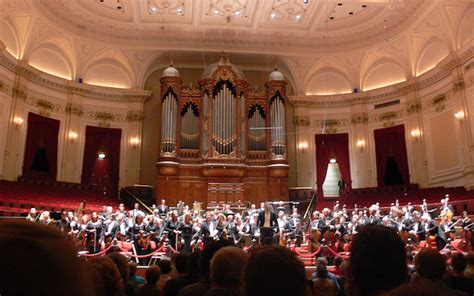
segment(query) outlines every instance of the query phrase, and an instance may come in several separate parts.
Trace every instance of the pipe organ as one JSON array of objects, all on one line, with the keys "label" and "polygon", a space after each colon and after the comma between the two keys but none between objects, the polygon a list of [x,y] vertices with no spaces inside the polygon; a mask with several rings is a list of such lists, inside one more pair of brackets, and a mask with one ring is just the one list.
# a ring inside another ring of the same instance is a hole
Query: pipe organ
[{"label": "pipe organ", "polygon": [[270,74],[264,90],[258,89],[251,89],[243,73],[222,54],[220,60],[206,68],[197,86],[183,86],[177,69],[171,66],[166,69],[160,79],[161,87],[161,106],[160,149],[157,164],[157,200],[164,198],[172,203],[181,200],[190,204],[195,201],[204,203],[223,202],[231,203],[242,202],[256,203],[268,200],[288,200],[288,168],[286,150],[286,105],[288,101],[286,97],[286,82],[283,75],[276,70]]}]

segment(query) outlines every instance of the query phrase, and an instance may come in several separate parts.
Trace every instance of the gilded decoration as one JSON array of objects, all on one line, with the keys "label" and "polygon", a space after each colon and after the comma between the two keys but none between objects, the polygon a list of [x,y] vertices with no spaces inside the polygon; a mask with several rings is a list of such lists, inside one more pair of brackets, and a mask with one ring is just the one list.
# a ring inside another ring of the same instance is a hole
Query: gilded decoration
[{"label": "gilded decoration", "polygon": [[366,124],[369,120],[368,114],[364,112],[362,113],[357,113],[352,115],[351,118],[351,124],[354,125]]},{"label": "gilded decoration", "polygon": [[126,116],[126,120],[130,122],[136,122],[141,121],[144,119],[144,115],[143,111],[139,110],[130,110],[132,111],[128,111]]},{"label": "gilded decoration", "polygon": [[84,114],[82,106],[78,104],[68,103],[65,110],[67,114],[75,115],[77,116],[81,116]]},{"label": "gilded decoration", "polygon": [[295,116],[294,119],[295,124],[298,126],[305,127],[309,127],[310,125],[310,120],[309,116]]},{"label": "gilded decoration", "polygon": [[416,113],[422,110],[422,106],[420,102],[418,101],[413,101],[408,103],[407,111],[408,115],[415,113]]},{"label": "gilded decoration", "polygon": [[445,109],[445,106],[447,98],[446,94],[441,94],[432,99],[431,105],[434,106],[435,110],[438,112],[439,112]]},{"label": "gilded decoration", "polygon": [[400,113],[400,111],[389,111],[378,115],[378,120],[383,122],[384,127],[390,127],[395,125],[395,119],[399,117]]}]

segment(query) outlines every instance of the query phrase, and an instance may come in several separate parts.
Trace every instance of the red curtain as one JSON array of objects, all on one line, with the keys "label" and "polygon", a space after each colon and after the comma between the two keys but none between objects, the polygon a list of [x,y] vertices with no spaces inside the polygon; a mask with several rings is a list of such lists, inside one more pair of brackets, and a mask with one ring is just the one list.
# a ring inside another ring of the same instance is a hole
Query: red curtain
[{"label": "red curtain", "polygon": [[322,187],[325,180],[330,159],[334,158],[336,159],[341,173],[341,178],[346,182],[346,189],[351,189],[352,180],[351,179],[349,154],[348,135],[349,134],[345,133],[344,134],[316,135],[316,157],[317,179],[317,189],[319,197],[324,197]]},{"label": "red curtain", "polygon": [[385,185],[385,175],[387,168],[387,162],[389,157],[394,157],[398,168],[403,179],[403,184],[408,185],[410,181],[406,146],[404,125],[399,125],[397,126],[375,130],[374,133],[376,153],[377,175],[378,186],[381,187]]},{"label": "red curtain", "polygon": [[31,170],[34,159],[39,148],[44,148],[46,153],[46,157],[48,161],[49,171],[45,173],[49,179],[56,180],[57,170],[58,144],[58,140],[60,121],[38,115],[33,113],[29,113],[27,123],[27,133],[24,157],[23,170],[23,176],[29,178],[37,176],[39,175]]},{"label": "red curtain", "polygon": [[[82,184],[88,185],[93,184],[98,185],[100,190],[108,196],[116,198],[118,194],[119,174],[120,156],[121,129],[103,128],[90,126],[86,126],[86,132],[85,147],[82,174]],[[98,159],[99,152],[105,153],[105,159]]]}]

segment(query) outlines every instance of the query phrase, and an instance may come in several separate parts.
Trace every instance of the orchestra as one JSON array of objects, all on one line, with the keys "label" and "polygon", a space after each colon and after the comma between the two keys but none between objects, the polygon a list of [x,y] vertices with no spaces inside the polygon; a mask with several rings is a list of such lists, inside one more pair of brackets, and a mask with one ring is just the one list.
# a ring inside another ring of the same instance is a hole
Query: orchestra
[{"label": "orchestra", "polygon": [[137,255],[145,255],[164,245],[169,246],[175,251],[189,253],[216,240],[231,240],[238,247],[251,247],[257,244],[278,244],[285,247],[301,247],[305,242],[308,252],[313,253],[320,247],[324,247],[322,255],[332,259],[335,253],[348,252],[353,235],[357,233],[362,226],[368,224],[380,224],[394,229],[408,246],[436,248],[440,251],[448,244],[456,239],[462,240],[460,245],[465,251],[472,248],[474,226],[466,211],[459,217],[455,217],[447,196],[438,208],[430,208],[425,201],[419,206],[409,204],[402,206],[396,200],[385,214],[378,204],[362,209],[355,206],[350,210],[336,202],[332,210],[326,208],[301,215],[296,207],[283,206],[282,202],[263,202],[258,209],[254,203],[246,207],[234,207],[228,203],[203,210],[195,205],[191,208],[182,202],[173,207],[162,200],[159,206],[142,207],[136,202],[132,210],[126,211],[122,203],[115,212],[111,207],[104,207],[101,213],[85,214],[81,206],[77,212],[61,212],[59,220],[52,219],[48,211],[39,212],[32,207],[26,219],[33,222],[51,224],[59,228],[78,244],[78,251],[86,251],[90,254],[97,253],[118,242],[132,243]]}]

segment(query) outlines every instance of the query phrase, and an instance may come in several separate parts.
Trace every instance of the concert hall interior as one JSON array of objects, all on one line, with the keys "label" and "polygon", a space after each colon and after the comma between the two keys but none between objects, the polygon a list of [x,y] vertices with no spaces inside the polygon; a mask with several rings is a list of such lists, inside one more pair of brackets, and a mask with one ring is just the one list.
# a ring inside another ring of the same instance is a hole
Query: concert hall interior
[{"label": "concert hall interior", "polygon": [[0,274],[0,295],[385,295],[474,295],[474,0],[0,0]]}]

